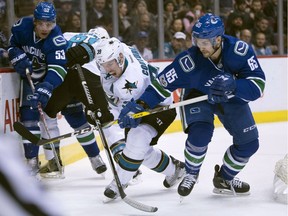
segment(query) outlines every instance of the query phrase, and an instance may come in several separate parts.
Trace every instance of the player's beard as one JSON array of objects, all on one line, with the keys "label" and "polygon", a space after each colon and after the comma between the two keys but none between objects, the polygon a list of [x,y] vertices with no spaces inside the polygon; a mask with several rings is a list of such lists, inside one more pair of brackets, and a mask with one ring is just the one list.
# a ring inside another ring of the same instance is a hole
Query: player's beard
[{"label": "player's beard", "polygon": [[218,44],[217,44],[212,48],[214,49],[213,53],[208,56],[209,57],[204,56],[204,57],[209,58],[214,58],[212,57],[218,58],[218,53],[217,55],[217,56],[212,56],[216,54],[219,49],[220,52],[219,53],[221,53],[221,49],[220,51],[221,47],[221,43]]}]

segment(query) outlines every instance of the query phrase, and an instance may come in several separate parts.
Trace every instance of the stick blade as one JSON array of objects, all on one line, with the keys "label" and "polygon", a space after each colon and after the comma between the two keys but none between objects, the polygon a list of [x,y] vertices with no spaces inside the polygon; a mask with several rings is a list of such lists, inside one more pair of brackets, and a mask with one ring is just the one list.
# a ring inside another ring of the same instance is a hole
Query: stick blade
[{"label": "stick blade", "polygon": [[152,206],[141,203],[133,199],[131,199],[127,196],[123,198],[123,201],[129,205],[139,210],[146,212],[155,212],[159,209],[156,207]]},{"label": "stick blade", "polygon": [[20,135],[24,138],[31,142],[32,143],[37,143],[40,139],[30,132],[23,124],[19,122],[15,122],[13,125],[14,130]]}]

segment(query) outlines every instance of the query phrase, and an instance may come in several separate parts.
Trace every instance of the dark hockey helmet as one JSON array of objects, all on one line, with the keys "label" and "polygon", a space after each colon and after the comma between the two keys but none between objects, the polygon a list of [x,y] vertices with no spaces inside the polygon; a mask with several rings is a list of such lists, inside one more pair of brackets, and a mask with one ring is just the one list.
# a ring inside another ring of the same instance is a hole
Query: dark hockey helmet
[{"label": "dark hockey helmet", "polygon": [[215,38],[223,35],[225,30],[224,28],[224,24],[219,16],[214,15],[210,13],[208,13],[199,18],[195,24],[192,29],[192,41],[194,45],[195,43],[195,39],[199,38],[200,39],[210,39],[211,43],[214,44]]},{"label": "dark hockey helmet", "polygon": [[34,19],[37,20],[47,21],[51,22],[55,22],[56,20],[56,11],[53,4],[49,2],[42,2],[38,3],[34,11]]}]

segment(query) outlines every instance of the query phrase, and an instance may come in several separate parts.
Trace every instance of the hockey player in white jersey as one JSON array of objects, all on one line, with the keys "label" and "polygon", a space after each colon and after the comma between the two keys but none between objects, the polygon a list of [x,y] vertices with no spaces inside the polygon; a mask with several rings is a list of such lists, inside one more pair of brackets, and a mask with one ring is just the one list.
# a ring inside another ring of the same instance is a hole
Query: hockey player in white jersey
[{"label": "hockey player in white jersey", "polygon": [[[96,61],[101,72],[101,82],[105,92],[110,100],[112,112],[116,120],[122,108],[132,99],[137,99],[154,79],[157,73],[157,69],[146,62],[135,48],[129,47],[115,38],[109,38],[101,41],[96,47]],[[181,179],[184,174],[184,163],[168,155],[160,149],[153,147],[156,145],[159,138],[176,117],[176,110],[169,110],[153,115],[147,116],[142,119],[139,127],[135,128],[131,124],[131,129],[125,129],[126,143],[122,153],[119,158],[117,170],[121,184],[125,188],[132,177],[139,168],[141,164],[152,170],[166,175],[163,183],[166,188],[172,187]],[[105,196],[111,199],[116,199],[119,195],[115,180],[113,180],[106,188],[104,192]],[[172,104],[172,97],[168,97],[161,105]],[[119,125],[122,129],[122,123],[120,121]]]},{"label": "hockey player in white jersey", "polygon": [[[110,38],[106,30],[101,27],[97,27],[89,30],[87,33],[64,33],[64,37],[68,42],[68,49],[66,53],[67,59],[68,72],[64,81],[53,93],[44,111],[51,117],[55,117],[60,110],[69,124],[74,130],[80,130],[89,127],[87,120],[83,111],[83,103],[86,110],[90,109],[90,111],[102,113],[100,121],[106,122],[112,120],[113,118],[108,109],[108,104],[100,82],[100,72],[95,62],[86,62],[89,58],[83,54],[84,47],[96,46],[102,38]],[[92,167],[98,174],[104,174],[107,168],[101,157],[93,131],[86,132],[88,133],[77,135],[76,137],[90,160]],[[121,152],[125,144],[124,139],[124,131],[117,125],[113,125],[113,126],[104,130],[109,145],[114,156],[117,157],[117,154]],[[73,67],[76,63],[76,58],[82,66],[82,70],[88,86],[91,91],[91,96],[94,102],[93,106],[90,105],[85,94],[77,69]],[[96,123],[87,115],[89,123],[94,124]]]}]

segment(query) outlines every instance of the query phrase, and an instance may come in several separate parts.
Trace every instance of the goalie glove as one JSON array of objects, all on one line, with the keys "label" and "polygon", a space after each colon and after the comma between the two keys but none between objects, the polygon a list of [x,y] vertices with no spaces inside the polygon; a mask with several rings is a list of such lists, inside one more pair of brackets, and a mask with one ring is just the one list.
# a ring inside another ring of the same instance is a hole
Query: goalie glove
[{"label": "goalie glove", "polygon": [[89,44],[85,43],[81,43],[81,44],[75,46],[68,49],[66,52],[67,63],[66,64],[67,68],[71,68],[77,64],[82,65],[89,62],[93,60],[95,56],[95,51],[93,47]]}]

